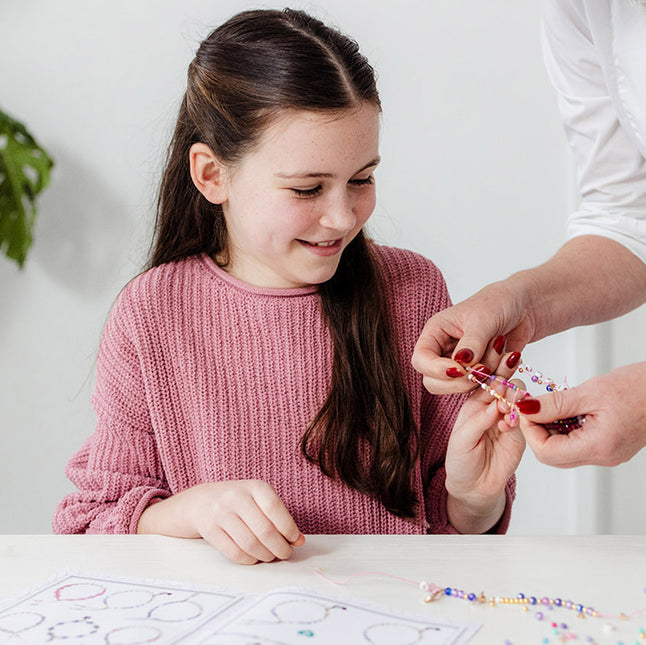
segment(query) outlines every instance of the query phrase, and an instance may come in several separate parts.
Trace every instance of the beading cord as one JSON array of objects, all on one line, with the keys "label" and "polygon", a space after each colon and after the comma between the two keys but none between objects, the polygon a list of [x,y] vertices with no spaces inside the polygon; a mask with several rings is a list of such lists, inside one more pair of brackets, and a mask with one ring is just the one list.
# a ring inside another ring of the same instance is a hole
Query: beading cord
[{"label": "beading cord", "polygon": [[[507,404],[509,408],[509,415],[512,422],[521,415],[517,403],[531,394],[511,381],[494,374],[490,374],[486,371],[466,365],[467,378],[472,382],[477,384],[494,398]],[[532,367],[521,361],[518,368],[518,373],[527,373],[533,383],[544,387],[549,392],[562,391],[570,388],[565,377],[563,383],[558,383]],[[559,419],[544,425],[549,430],[561,434],[567,434],[573,430],[581,427],[585,421],[585,417],[581,415],[563,419]],[[494,383],[498,383],[505,387],[504,393],[501,393],[494,387]],[[511,390],[511,396],[508,395]]]},{"label": "beading cord", "polygon": [[397,580],[418,587],[424,594],[423,601],[428,604],[442,597],[451,597],[467,601],[474,604],[487,604],[492,607],[504,605],[520,606],[525,612],[531,607],[539,609],[562,609],[574,611],[581,618],[587,617],[624,620],[646,614],[646,610],[635,610],[631,612],[623,612],[618,615],[604,614],[590,606],[557,597],[553,598],[545,596],[531,595],[520,593],[515,596],[488,596],[483,592],[478,593],[468,592],[452,587],[444,587],[424,580],[418,581],[383,572],[373,571],[356,572],[339,581],[327,576],[319,569],[314,567],[313,572],[322,579],[330,583],[341,586],[356,578],[370,576],[382,577]]}]

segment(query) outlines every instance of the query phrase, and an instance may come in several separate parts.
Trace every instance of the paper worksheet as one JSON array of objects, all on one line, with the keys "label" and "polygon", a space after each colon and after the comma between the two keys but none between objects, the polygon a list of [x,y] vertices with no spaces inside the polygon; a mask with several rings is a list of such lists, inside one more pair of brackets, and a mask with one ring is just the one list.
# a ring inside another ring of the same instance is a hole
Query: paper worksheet
[{"label": "paper worksheet", "polygon": [[303,645],[357,643],[392,645],[415,643],[430,645],[463,645],[477,630],[476,626],[410,615],[339,596],[303,589],[276,589],[264,594],[250,594],[223,588],[199,586],[176,582],[64,572],[27,593],[0,604],[0,645],[38,644],[67,645],[137,645],[145,643],[215,645]]}]

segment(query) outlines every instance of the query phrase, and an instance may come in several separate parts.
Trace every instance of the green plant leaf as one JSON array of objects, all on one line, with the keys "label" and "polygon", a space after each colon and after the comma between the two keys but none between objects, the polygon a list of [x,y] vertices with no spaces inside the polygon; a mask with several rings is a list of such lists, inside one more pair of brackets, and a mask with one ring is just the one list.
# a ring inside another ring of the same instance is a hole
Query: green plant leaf
[{"label": "green plant leaf", "polygon": [[48,185],[53,161],[44,149],[40,147],[33,137],[23,125],[0,110],[0,251],[5,253],[7,257],[15,261],[22,267],[32,242],[32,230],[36,215],[36,196]]}]

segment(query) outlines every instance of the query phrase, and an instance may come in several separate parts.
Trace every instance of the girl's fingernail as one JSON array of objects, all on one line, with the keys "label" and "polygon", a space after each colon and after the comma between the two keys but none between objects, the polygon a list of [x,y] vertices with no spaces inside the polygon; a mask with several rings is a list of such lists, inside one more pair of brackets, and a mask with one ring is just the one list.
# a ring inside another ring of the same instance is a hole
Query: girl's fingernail
[{"label": "girl's fingernail", "polygon": [[524,414],[534,414],[540,412],[540,401],[536,399],[528,397],[521,400],[516,403],[516,405],[519,411]]},{"label": "girl's fingernail", "polygon": [[456,362],[463,363],[469,363],[473,360],[474,356],[473,351],[467,348],[462,348],[457,352],[453,358]]},{"label": "girl's fingernail", "polygon": [[504,335],[500,335],[494,340],[493,344],[493,348],[498,354],[502,354],[506,340]]},{"label": "girl's fingernail", "polygon": [[516,351],[516,352],[511,353],[506,362],[507,367],[511,369],[515,368],[519,361],[521,356],[521,353]]},{"label": "girl's fingernail", "polygon": [[446,375],[451,378],[456,378],[461,377],[465,375],[462,371],[455,367],[451,367],[446,369]]},{"label": "girl's fingernail", "polygon": [[492,373],[490,369],[483,365],[477,365],[472,368],[471,374],[479,383],[483,383],[488,380],[487,377]]}]

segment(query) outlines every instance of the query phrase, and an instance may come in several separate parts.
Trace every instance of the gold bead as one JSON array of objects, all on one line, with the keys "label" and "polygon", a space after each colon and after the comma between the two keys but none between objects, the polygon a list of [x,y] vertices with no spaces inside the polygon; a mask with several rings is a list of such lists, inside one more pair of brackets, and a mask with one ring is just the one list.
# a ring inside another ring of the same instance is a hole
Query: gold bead
[{"label": "gold bead", "polygon": [[528,612],[529,610],[530,609],[526,606],[523,606],[522,609],[523,612]]}]

